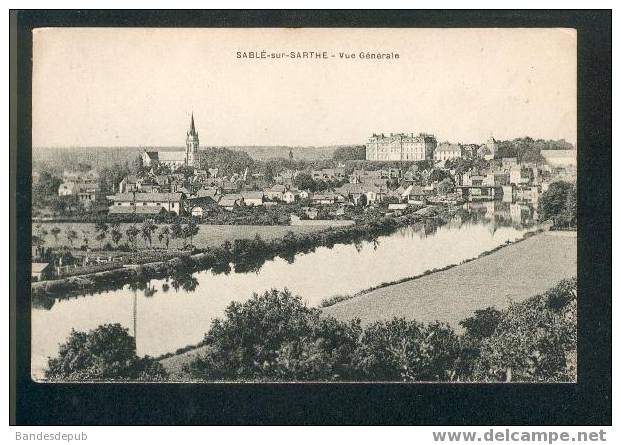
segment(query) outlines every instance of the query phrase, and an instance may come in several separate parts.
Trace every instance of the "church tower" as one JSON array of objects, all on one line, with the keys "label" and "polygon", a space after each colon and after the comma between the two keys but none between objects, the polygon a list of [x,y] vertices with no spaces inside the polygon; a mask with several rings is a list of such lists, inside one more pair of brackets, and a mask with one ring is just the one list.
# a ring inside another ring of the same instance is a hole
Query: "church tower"
[{"label": "church tower", "polygon": [[199,136],[195,129],[195,125],[193,116],[193,112],[192,114],[190,128],[187,133],[186,140],[186,165],[191,167],[198,168],[199,166]]}]

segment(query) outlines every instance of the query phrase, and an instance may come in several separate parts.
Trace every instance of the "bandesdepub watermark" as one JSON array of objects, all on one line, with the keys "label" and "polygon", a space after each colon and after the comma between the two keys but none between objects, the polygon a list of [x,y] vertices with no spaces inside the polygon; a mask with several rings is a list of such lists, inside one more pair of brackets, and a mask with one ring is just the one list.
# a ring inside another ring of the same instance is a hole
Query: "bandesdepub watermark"
[{"label": "bandesdepub watermark", "polygon": [[29,433],[15,432],[15,441],[49,441],[62,442],[85,441],[88,439],[86,432],[72,433],[63,433],[59,432],[55,433],[46,433],[42,432],[34,433]]}]

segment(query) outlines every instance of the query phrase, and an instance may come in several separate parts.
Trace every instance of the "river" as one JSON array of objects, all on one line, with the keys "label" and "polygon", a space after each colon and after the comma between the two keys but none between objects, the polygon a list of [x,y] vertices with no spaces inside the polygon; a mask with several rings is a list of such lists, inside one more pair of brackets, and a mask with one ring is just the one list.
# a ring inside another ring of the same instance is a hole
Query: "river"
[{"label": "river", "polygon": [[118,289],[33,303],[32,318],[32,374],[35,379],[41,377],[49,356],[57,355],[59,344],[65,341],[72,329],[85,331],[106,323],[120,323],[136,336],[137,355],[157,356],[201,341],[214,318],[222,316],[227,305],[233,301],[244,301],[255,292],[259,293],[272,288],[286,288],[299,295],[311,306],[318,306],[324,298],[339,294],[352,294],[376,285],[420,274],[428,270],[458,263],[510,241],[521,238],[532,223],[532,209],[528,206],[494,202],[467,205],[463,211],[448,223],[440,226],[429,221],[400,229],[390,235],[371,241],[317,248],[314,252],[297,254],[291,263],[279,257],[265,263],[258,271],[246,272],[215,273],[210,270],[150,281],[141,285],[124,285]]}]

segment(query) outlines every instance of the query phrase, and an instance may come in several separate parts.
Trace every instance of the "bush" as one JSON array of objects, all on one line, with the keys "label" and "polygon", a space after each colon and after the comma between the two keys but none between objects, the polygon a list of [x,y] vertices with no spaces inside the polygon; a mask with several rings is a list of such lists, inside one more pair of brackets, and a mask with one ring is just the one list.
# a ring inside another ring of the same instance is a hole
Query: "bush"
[{"label": "bush", "polygon": [[354,366],[364,380],[375,381],[443,381],[452,380],[455,375],[455,365],[458,358],[460,349],[458,337],[449,326],[436,322],[428,325],[403,319],[395,319],[385,322],[378,322],[365,329],[354,357]]},{"label": "bush", "polygon": [[166,377],[166,373],[161,364],[149,357],[140,358],[136,356],[135,345],[135,339],[129,335],[128,330],[117,324],[106,324],[88,332],[72,331],[66,343],[61,344],[58,357],[48,359],[48,368],[45,372],[45,378],[52,380],[161,380]]},{"label": "bush", "polygon": [[319,309],[307,307],[300,298],[286,290],[280,291],[274,289],[260,296],[256,294],[244,303],[231,303],[226,310],[224,319],[215,319],[204,341],[208,351],[195,359],[185,368],[192,378],[211,380],[332,380],[348,377],[350,370],[351,354],[355,347],[360,330],[359,322],[344,323],[331,319],[321,319]]},{"label": "bush", "polygon": [[466,334],[475,339],[479,340],[491,336],[502,319],[502,312],[492,307],[489,307],[485,309],[475,311],[475,315],[464,320],[458,323],[466,330]]},{"label": "bush", "polygon": [[564,181],[560,181],[550,184],[549,188],[541,196],[538,209],[540,216],[541,221],[552,219],[556,228],[576,227],[577,217],[576,190],[574,185]]},{"label": "bush", "polygon": [[545,293],[531,298],[520,303],[512,304],[504,313],[493,335],[482,341],[480,348],[480,357],[475,366],[474,379],[485,381],[556,382],[574,381],[576,377],[576,348],[577,340],[576,305],[576,279],[563,281]]}]

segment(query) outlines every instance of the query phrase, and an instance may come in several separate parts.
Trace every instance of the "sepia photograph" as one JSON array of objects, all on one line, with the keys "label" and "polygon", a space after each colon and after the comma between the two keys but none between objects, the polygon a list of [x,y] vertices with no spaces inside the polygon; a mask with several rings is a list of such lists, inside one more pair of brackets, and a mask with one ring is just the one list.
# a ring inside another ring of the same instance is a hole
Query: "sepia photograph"
[{"label": "sepia photograph", "polygon": [[32,37],[31,318],[30,378],[39,383],[393,382],[430,383],[576,383],[579,358],[577,343],[577,157],[577,31],[569,28],[139,28],[34,28]]}]

